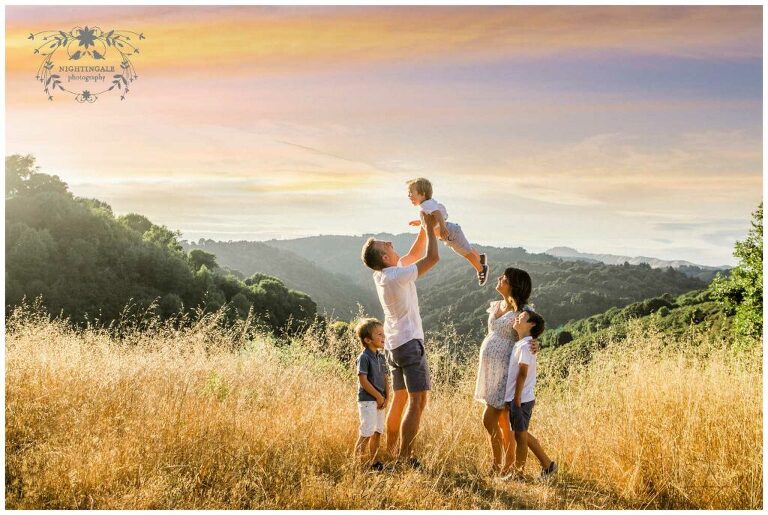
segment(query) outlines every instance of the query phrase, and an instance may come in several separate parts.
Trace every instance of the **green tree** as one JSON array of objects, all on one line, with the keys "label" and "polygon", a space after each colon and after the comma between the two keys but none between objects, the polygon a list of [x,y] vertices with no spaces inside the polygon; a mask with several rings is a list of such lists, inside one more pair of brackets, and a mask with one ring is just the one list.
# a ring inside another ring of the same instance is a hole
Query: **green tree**
[{"label": "green tree", "polygon": [[753,214],[750,229],[745,240],[736,243],[734,252],[734,256],[739,258],[739,264],[732,269],[729,277],[717,276],[713,281],[710,288],[714,298],[723,302],[730,313],[735,315],[734,324],[736,330],[739,334],[756,338],[760,337],[762,333],[763,321],[762,309],[763,305],[763,261],[762,257],[763,249],[763,207],[762,202]]},{"label": "green tree", "polygon": [[179,241],[181,235],[180,231],[172,231],[164,226],[152,225],[143,235],[143,240],[167,249],[174,254],[183,254],[183,249]]},{"label": "green tree", "polygon": [[236,276],[220,269],[211,254],[198,250],[188,257],[179,241],[180,233],[154,224],[141,214],[131,214],[116,218],[110,206],[98,199],[76,198],[58,178],[38,172],[33,156],[6,156],[6,208],[5,212],[6,306],[18,305],[24,297],[31,300],[41,294],[45,307],[53,314],[64,313],[75,325],[96,319],[105,322],[115,320],[129,303],[133,311],[139,312],[156,303],[156,311],[165,318],[200,307],[215,311],[231,302],[228,321],[246,316],[254,303],[258,305],[260,318],[269,321],[272,328],[281,332],[313,320],[317,309],[315,303],[304,294],[287,289],[279,280],[269,276],[255,277],[259,284],[254,290]]},{"label": "green tree", "polygon": [[58,176],[53,176],[36,172],[40,168],[35,165],[35,157],[30,155],[23,156],[16,154],[10,156],[6,156],[6,199],[22,195],[28,195],[41,192],[53,192],[66,194],[71,196],[67,189],[67,184],[60,180]]},{"label": "green tree", "polygon": [[179,295],[173,293],[169,293],[162,297],[159,303],[160,310],[163,316],[168,317],[172,315],[181,311],[183,307],[183,303]]},{"label": "green tree", "polygon": [[230,302],[236,310],[239,317],[244,319],[248,314],[251,307],[251,302],[248,300],[247,295],[242,292],[240,292],[233,296]]},{"label": "green tree", "polygon": [[189,252],[189,260],[193,270],[195,271],[199,270],[202,266],[206,266],[210,271],[218,268],[215,255],[199,249],[194,249]]},{"label": "green tree", "polygon": [[151,221],[142,215],[130,213],[129,214],[121,216],[117,219],[120,223],[142,235],[152,227],[153,225]]}]

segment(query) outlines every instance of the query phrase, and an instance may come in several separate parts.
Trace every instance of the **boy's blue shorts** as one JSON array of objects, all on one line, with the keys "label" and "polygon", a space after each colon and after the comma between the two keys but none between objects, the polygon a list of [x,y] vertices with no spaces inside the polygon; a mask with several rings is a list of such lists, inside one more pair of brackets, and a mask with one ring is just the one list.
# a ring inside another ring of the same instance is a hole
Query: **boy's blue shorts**
[{"label": "boy's blue shorts", "polygon": [[522,432],[527,431],[529,426],[535,401],[536,400],[522,403],[520,407],[518,407],[512,402],[508,402],[510,417],[510,423],[512,431],[517,432]]}]

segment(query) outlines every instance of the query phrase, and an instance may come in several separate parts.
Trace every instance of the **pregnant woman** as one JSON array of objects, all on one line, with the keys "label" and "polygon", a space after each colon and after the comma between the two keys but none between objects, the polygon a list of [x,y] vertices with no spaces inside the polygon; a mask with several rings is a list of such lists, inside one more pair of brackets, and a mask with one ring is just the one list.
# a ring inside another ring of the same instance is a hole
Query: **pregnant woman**
[{"label": "pregnant woman", "polygon": [[[511,354],[518,337],[513,325],[516,315],[520,313],[526,305],[532,289],[531,277],[523,270],[510,267],[497,280],[496,289],[501,296],[501,300],[491,302],[488,321],[488,333],[481,345],[476,386],[474,398],[485,404],[483,419],[484,427],[488,431],[493,457],[493,465],[490,472],[493,475],[501,473],[513,465],[515,458],[513,440],[510,431],[509,413],[504,400],[508,369]],[[538,342],[534,342],[532,349],[535,353],[538,349]]]}]

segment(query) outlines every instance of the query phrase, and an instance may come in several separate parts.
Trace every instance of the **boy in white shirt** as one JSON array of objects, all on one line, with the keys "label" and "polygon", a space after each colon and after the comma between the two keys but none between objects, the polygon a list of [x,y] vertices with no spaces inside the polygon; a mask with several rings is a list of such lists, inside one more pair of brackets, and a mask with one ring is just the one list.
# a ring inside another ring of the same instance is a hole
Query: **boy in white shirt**
[{"label": "boy in white shirt", "polygon": [[[470,245],[459,224],[447,222],[448,216],[446,207],[432,198],[432,185],[426,178],[418,178],[407,181],[408,191],[408,196],[413,205],[418,206],[422,212],[433,215],[436,223],[435,230],[436,236],[443,241],[446,246],[469,261],[476,270],[479,286],[486,285],[489,269],[488,262],[486,254],[480,254]],[[422,225],[420,220],[414,220],[408,223],[412,226]]]},{"label": "boy in white shirt", "polygon": [[530,351],[530,342],[541,335],[544,329],[545,323],[540,315],[532,311],[524,311],[515,318],[513,325],[520,339],[515,345],[510,360],[508,371],[505,400],[509,407],[511,429],[515,434],[516,448],[514,470],[505,470],[510,473],[505,479],[522,479],[528,449],[530,448],[540,462],[542,469],[540,478],[545,479],[557,472],[557,464],[549,458],[535,437],[528,432],[529,425],[535,401],[534,389],[536,381],[536,355]]}]

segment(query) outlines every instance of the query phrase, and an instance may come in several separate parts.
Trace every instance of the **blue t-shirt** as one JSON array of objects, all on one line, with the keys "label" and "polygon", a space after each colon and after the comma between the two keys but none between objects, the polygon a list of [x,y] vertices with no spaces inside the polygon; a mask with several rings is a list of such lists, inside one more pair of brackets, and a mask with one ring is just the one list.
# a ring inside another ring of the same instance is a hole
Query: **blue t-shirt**
[{"label": "blue t-shirt", "polygon": [[[386,361],[382,352],[373,352],[367,348],[358,356],[356,364],[357,374],[365,374],[368,380],[374,387],[379,392],[386,397],[386,376],[388,372]],[[358,386],[358,401],[375,401],[376,399],[362,388],[362,386]]]}]

